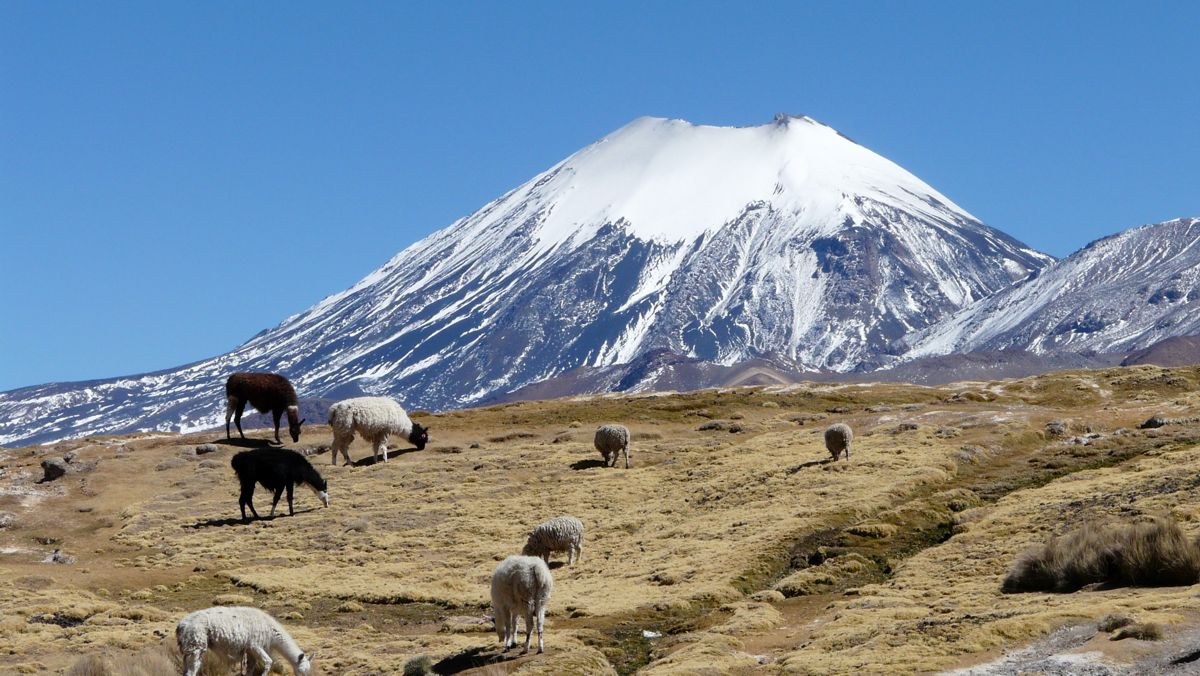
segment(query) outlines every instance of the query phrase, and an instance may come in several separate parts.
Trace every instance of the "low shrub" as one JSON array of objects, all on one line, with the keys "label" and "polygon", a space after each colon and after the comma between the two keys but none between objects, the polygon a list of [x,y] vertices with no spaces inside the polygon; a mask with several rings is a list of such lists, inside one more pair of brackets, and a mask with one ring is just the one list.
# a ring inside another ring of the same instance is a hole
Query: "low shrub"
[{"label": "low shrub", "polygon": [[1007,593],[1036,591],[1073,592],[1087,585],[1098,584],[1109,586],[1167,586],[1190,585],[1200,580],[1200,546],[1196,541],[1188,539],[1173,519],[1161,517],[1139,522],[1123,524],[1107,524],[1089,523],[1063,536],[1052,538],[1043,546],[1026,552],[1017,559],[1003,581],[1001,590]]}]

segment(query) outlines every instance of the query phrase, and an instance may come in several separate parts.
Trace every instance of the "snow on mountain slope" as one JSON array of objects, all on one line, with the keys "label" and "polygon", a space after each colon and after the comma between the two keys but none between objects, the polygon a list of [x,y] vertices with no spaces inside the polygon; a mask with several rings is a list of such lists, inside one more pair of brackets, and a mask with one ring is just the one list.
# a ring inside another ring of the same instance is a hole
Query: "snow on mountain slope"
[{"label": "snow on mountain slope", "polygon": [[1167,337],[1200,333],[1200,229],[1200,219],[1186,218],[1138,227],[1094,242],[1018,284],[967,308],[938,325],[912,337],[913,348],[905,359],[981,350],[1023,349],[1039,354],[1069,351],[1126,352],[1146,347]]},{"label": "snow on mountain slope", "polygon": [[464,406],[582,366],[605,367],[659,350],[727,365],[760,356],[776,356],[804,368],[846,371],[882,364],[901,338],[1007,286],[1052,260],[978,221],[911,173],[809,118],[780,116],[771,124],[744,128],[703,127],[678,120],[641,118],[569,157],[471,215],[410,246],[363,280],[220,357],[149,375],[87,383],[48,385],[0,394],[0,443],[8,444],[140,429],[197,429],[221,423],[224,378],[234,370],[267,370],[288,374],[304,397],[389,393],[415,409]]}]

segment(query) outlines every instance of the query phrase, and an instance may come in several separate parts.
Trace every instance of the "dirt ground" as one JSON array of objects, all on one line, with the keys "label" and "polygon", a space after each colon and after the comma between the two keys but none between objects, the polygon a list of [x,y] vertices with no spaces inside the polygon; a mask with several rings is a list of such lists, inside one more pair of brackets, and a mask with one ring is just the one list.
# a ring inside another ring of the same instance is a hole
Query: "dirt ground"
[{"label": "dirt ground", "polygon": [[[304,487],[296,491],[296,514],[242,523],[237,510],[238,485],[228,462],[237,450],[266,443],[269,432],[255,429],[246,442],[226,442],[224,431],[190,435],[154,434],[89,438],[40,447],[0,450],[0,525],[0,651],[0,673],[64,673],[85,654],[112,657],[168,649],[182,614],[215,604],[260,606],[282,621],[323,674],[392,674],[424,655],[439,673],[917,673],[985,666],[1065,630],[1087,633],[1086,654],[1117,669],[1157,658],[1198,627],[1193,586],[1054,594],[1001,594],[999,582],[1017,554],[1088,519],[1172,513],[1191,536],[1200,529],[1200,369],[1144,366],[937,387],[821,384],[528,402],[438,414],[413,413],[432,433],[423,452],[393,441],[388,463],[373,463],[365,443],[355,442],[352,466],[330,465],[328,428],[312,427],[296,445],[329,482],[329,509]],[[560,513],[576,515],[587,525],[583,560],[569,567],[556,560],[544,655],[502,654],[491,627],[487,580],[499,560],[519,551],[531,526]],[[597,424],[621,421],[633,430],[632,469],[603,467],[590,439]],[[1165,641],[1111,641],[1094,631],[1096,619],[1118,611],[1165,627]],[[851,460],[830,462],[820,432],[835,421],[848,422],[856,433]],[[65,477],[41,484],[41,461],[72,454]],[[264,516],[270,511],[270,494],[259,488],[255,504]],[[1152,414],[1169,419],[1161,429],[1137,429]]]}]

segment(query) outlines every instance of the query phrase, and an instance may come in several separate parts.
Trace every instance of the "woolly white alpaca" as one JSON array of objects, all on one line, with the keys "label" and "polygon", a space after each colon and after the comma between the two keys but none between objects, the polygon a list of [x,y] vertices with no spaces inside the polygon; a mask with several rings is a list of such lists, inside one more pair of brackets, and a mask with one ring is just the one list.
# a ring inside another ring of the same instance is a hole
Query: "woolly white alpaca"
[{"label": "woolly white alpaca", "polygon": [[543,631],[545,610],[553,589],[553,580],[547,564],[539,557],[513,555],[507,558],[496,567],[491,582],[491,593],[495,625],[498,639],[503,642],[506,650],[516,646],[518,611],[522,614],[526,630],[523,654],[528,652],[535,621],[538,635],[538,654],[544,651]]},{"label": "woolly white alpaca", "polygon": [[594,446],[602,454],[606,466],[615,467],[618,456],[623,452],[625,460],[625,468],[629,469],[629,452],[630,432],[625,426],[616,424],[608,424],[600,427],[596,430],[594,438]]},{"label": "woolly white alpaca", "polygon": [[389,436],[395,435],[406,439],[419,450],[423,450],[428,440],[428,429],[412,422],[400,404],[388,397],[362,397],[339,401],[331,406],[328,413],[328,420],[333,432],[332,463],[336,465],[339,451],[348,465],[351,461],[347,450],[357,432],[373,446],[375,461],[388,461],[387,448]]},{"label": "woolly white alpaca", "polygon": [[224,654],[238,664],[250,659],[261,667],[260,676],[267,676],[273,662],[270,653],[276,651],[289,661],[296,676],[308,676],[311,672],[311,656],[305,654],[282,626],[267,613],[253,607],[214,607],[189,613],[176,626],[176,635],[179,649],[185,660],[185,676],[197,676],[203,656],[209,648]]},{"label": "woolly white alpaca", "polygon": [[831,454],[835,463],[839,458],[839,456],[844,450],[846,459],[849,462],[851,445],[853,438],[853,434],[851,429],[847,424],[841,423],[837,423],[828,427],[824,433],[824,437],[827,449]]},{"label": "woolly white alpaca", "polygon": [[557,551],[564,551],[568,553],[568,565],[582,558],[584,527],[582,521],[573,516],[559,516],[538,525],[531,531],[521,554],[527,556],[539,556],[548,563],[550,554]]}]

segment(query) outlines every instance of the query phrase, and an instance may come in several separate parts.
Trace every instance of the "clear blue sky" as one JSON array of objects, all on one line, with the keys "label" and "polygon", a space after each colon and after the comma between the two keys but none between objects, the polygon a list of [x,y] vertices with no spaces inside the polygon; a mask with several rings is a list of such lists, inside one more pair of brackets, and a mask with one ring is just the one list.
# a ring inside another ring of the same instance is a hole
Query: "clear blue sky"
[{"label": "clear blue sky", "polygon": [[218,354],[352,283],[420,237],[449,224],[576,150],[640,115],[677,117],[704,124],[758,125],[781,111],[811,115],[906,167],[988,223],[1052,255],[1064,255],[1095,238],[1144,223],[1200,212],[1200,3],[1007,2],[727,3],[695,2],[568,3],[3,2],[0,15],[0,390],[42,382],[116,376],[164,368]]}]

